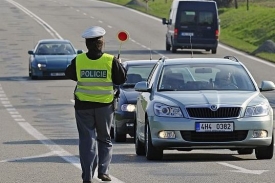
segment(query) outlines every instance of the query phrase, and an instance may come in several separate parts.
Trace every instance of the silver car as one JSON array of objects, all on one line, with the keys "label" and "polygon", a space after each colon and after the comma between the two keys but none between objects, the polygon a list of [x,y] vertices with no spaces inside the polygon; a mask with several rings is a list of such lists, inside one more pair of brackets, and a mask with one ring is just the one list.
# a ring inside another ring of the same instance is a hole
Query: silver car
[{"label": "silver car", "polygon": [[262,81],[260,89],[248,70],[237,58],[231,56],[227,56],[223,58],[186,58],[170,59],[162,58],[155,66],[149,76],[147,81],[138,82],[135,86],[135,90],[141,92],[137,98],[136,115],[136,120],[135,147],[137,155],[146,155],[148,160],[157,160],[162,159],[164,150],[176,150],[189,151],[195,149],[228,149],[237,151],[240,154],[252,154],[255,148],[256,159],[271,159],[273,156],[274,144],[273,125],[273,110],[268,101],[261,92],[274,90],[275,86],[273,82],[269,81]]}]

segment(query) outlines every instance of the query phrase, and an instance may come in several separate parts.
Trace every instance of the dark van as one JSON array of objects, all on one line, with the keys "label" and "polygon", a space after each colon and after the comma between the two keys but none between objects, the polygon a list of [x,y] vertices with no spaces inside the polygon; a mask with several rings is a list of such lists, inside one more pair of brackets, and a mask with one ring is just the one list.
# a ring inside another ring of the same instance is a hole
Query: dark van
[{"label": "dark van", "polygon": [[219,39],[220,29],[218,13],[216,2],[211,0],[173,0],[170,11],[169,15],[169,19],[163,18],[162,21],[163,24],[167,25],[166,42],[166,51],[172,50],[172,53],[174,53],[179,49],[204,49],[207,51],[211,50],[212,54],[216,54]]}]

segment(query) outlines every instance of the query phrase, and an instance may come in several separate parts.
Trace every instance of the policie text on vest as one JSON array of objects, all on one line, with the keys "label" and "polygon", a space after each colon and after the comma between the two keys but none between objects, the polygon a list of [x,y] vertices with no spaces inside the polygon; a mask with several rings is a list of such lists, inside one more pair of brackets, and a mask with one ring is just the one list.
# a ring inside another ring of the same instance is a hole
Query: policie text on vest
[{"label": "policie text on vest", "polygon": [[81,70],[81,78],[107,78],[107,70]]}]

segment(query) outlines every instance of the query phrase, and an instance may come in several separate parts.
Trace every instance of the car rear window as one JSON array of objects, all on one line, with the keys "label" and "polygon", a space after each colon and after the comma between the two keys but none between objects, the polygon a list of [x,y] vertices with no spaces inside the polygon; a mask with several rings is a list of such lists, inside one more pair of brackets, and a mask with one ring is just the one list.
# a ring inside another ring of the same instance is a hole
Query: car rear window
[{"label": "car rear window", "polygon": [[214,16],[213,12],[205,11],[181,11],[179,17],[180,26],[181,25],[196,25],[194,24],[203,25],[213,25],[214,17]]}]

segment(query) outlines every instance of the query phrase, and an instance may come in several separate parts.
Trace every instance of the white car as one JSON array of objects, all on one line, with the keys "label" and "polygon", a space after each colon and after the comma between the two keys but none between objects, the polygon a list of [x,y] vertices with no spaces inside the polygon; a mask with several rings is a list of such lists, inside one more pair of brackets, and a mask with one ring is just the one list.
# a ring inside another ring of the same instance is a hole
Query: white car
[{"label": "white car", "polygon": [[141,92],[137,98],[136,113],[136,121],[135,146],[137,155],[146,155],[148,160],[157,160],[162,159],[164,150],[178,150],[189,151],[195,149],[226,149],[235,150],[240,154],[252,154],[255,148],[256,159],[272,159],[274,149],[273,118],[273,110],[268,101],[261,92],[273,90],[275,89],[274,83],[270,81],[262,81],[261,87],[259,87],[248,70],[237,58],[228,56],[224,58],[186,58],[170,59],[162,58],[155,66],[149,76],[147,81],[138,82],[135,86],[135,90]]}]

